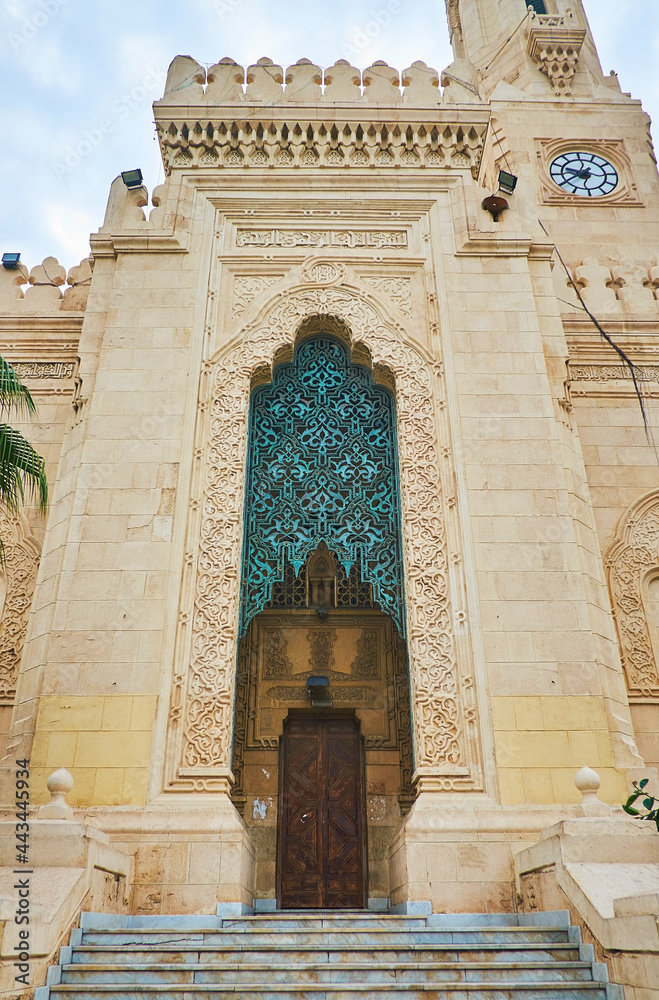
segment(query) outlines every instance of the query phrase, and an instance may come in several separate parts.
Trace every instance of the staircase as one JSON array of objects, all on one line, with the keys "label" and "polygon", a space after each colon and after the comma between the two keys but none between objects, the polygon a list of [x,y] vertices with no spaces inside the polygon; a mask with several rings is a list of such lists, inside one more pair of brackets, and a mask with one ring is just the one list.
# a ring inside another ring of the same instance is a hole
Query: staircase
[{"label": "staircase", "polygon": [[125,917],[100,914],[82,914],[81,928],[72,932],[71,944],[61,949],[59,966],[50,968],[48,985],[35,991],[35,1000],[152,1000],[164,996],[184,1000],[220,1000],[224,997],[263,1000],[270,994],[279,1000],[352,1000],[356,997],[468,1000],[623,1000],[622,987],[608,983],[607,966],[594,962],[593,946],[581,943],[580,929],[570,926],[567,912],[532,914],[383,915],[361,911],[286,911],[248,917]]}]

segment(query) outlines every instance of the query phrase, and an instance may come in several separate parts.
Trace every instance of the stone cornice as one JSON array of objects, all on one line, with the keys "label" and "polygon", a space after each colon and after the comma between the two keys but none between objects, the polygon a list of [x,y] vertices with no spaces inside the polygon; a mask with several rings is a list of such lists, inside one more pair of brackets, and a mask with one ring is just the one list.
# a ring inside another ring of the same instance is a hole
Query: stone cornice
[{"label": "stone cornice", "polygon": [[477,177],[489,120],[489,110],[480,108],[464,111],[388,109],[376,115],[364,114],[365,108],[351,108],[349,114],[338,115],[335,107],[329,115],[319,106],[320,117],[311,116],[308,108],[267,108],[255,105],[253,117],[236,117],[236,111],[244,112],[246,108],[234,106],[214,109],[212,119],[207,107],[199,118],[192,113],[202,108],[167,108],[175,114],[160,117],[163,109],[158,110],[157,129],[165,169],[197,167],[244,168],[337,168],[438,167],[469,170]]}]

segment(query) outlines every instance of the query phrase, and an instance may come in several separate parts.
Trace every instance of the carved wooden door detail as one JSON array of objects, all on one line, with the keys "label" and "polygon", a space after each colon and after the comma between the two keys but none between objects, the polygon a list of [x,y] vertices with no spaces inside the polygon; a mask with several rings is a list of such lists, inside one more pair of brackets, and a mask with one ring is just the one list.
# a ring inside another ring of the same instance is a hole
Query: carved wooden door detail
[{"label": "carved wooden door detail", "polygon": [[353,718],[318,718],[301,716],[287,719],[282,740],[280,771],[279,848],[279,905],[283,908],[360,908],[364,907],[365,867],[363,804],[363,756],[358,724]]}]

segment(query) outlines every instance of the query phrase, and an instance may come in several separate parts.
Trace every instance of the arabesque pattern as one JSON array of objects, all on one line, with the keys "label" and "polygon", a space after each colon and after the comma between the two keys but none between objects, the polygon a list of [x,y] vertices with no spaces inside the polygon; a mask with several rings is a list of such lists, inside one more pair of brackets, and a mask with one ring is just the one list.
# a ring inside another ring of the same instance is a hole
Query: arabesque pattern
[{"label": "arabesque pattern", "polygon": [[244,635],[250,621],[271,599],[273,584],[283,578],[287,560],[297,573],[320,542],[325,542],[342,564],[347,577],[355,564],[360,564],[362,579],[372,585],[374,602],[393,618],[401,634],[405,633],[394,398],[386,387],[375,385],[367,368],[350,362],[346,346],[329,336],[316,336],[299,344],[292,362],[276,367],[272,382],[253,390],[249,426],[250,447],[245,502],[245,530],[240,635]]},{"label": "arabesque pattern", "polygon": [[609,586],[619,638],[629,697],[635,700],[656,699],[659,695],[659,673],[648,622],[648,611],[644,603],[644,585],[649,577],[659,572],[659,490],[643,497],[633,505],[619,526],[616,538],[606,558]]},{"label": "arabesque pattern", "polygon": [[[480,754],[474,686],[469,662],[456,665],[449,590],[447,550],[441,490],[440,459],[430,365],[387,324],[367,299],[343,288],[311,288],[293,291],[274,303],[264,320],[247,331],[243,341],[222,354],[208,373],[212,386],[200,405],[209,412],[204,449],[205,479],[199,514],[189,543],[196,548],[196,579],[189,662],[180,662],[172,693],[172,725],[182,724],[177,762],[169,783],[172,789],[224,789],[231,759],[236,659],[239,622],[239,568],[242,543],[245,471],[251,378],[272,362],[277,350],[290,344],[303,322],[315,316],[321,330],[335,331],[339,340],[349,327],[356,342],[369,349],[373,365],[384,366],[394,379],[397,416],[411,695],[414,717],[415,763],[418,776],[427,775],[447,790],[481,787]],[[186,649],[188,612],[182,611],[179,649]]]}]

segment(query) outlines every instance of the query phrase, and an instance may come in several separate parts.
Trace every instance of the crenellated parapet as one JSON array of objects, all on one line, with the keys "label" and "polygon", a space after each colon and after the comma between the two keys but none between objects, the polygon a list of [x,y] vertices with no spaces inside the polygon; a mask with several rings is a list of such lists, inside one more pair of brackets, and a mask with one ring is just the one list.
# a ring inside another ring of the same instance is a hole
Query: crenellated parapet
[{"label": "crenellated parapet", "polygon": [[85,312],[92,274],[92,261],[88,257],[67,272],[55,257],[48,257],[29,271],[22,263],[15,269],[0,268],[0,315],[55,315],[62,311]]},{"label": "crenellated parapet", "polygon": [[207,70],[189,56],[178,56],[170,66],[163,99],[154,106],[163,161],[168,175],[173,168],[206,167],[298,167],[435,167],[469,169],[477,177],[489,115],[485,107],[457,108],[443,103],[438,72],[419,60],[400,73],[380,60],[362,72],[342,59],[325,70],[304,58],[285,70],[265,57],[246,69],[227,57]]},{"label": "crenellated parapet", "polygon": [[640,318],[654,319],[659,317],[659,266],[647,262],[639,263],[627,258],[617,262],[600,263],[595,257],[588,257],[580,264],[572,268],[571,278],[559,274],[559,281],[566,284],[565,304],[578,304],[571,281],[574,281],[587,308],[597,317],[603,316],[612,317],[634,316]]},{"label": "crenellated parapet", "polygon": [[342,58],[326,70],[303,58],[285,70],[266,56],[246,68],[227,57],[207,69],[189,56],[177,56],[169,67],[163,99],[155,107],[176,105],[213,107],[229,104],[256,104],[271,106],[298,104],[324,104],[351,103],[389,105],[404,104],[415,107],[434,107],[443,104],[438,72],[419,60],[401,72],[380,60],[361,71]]}]

